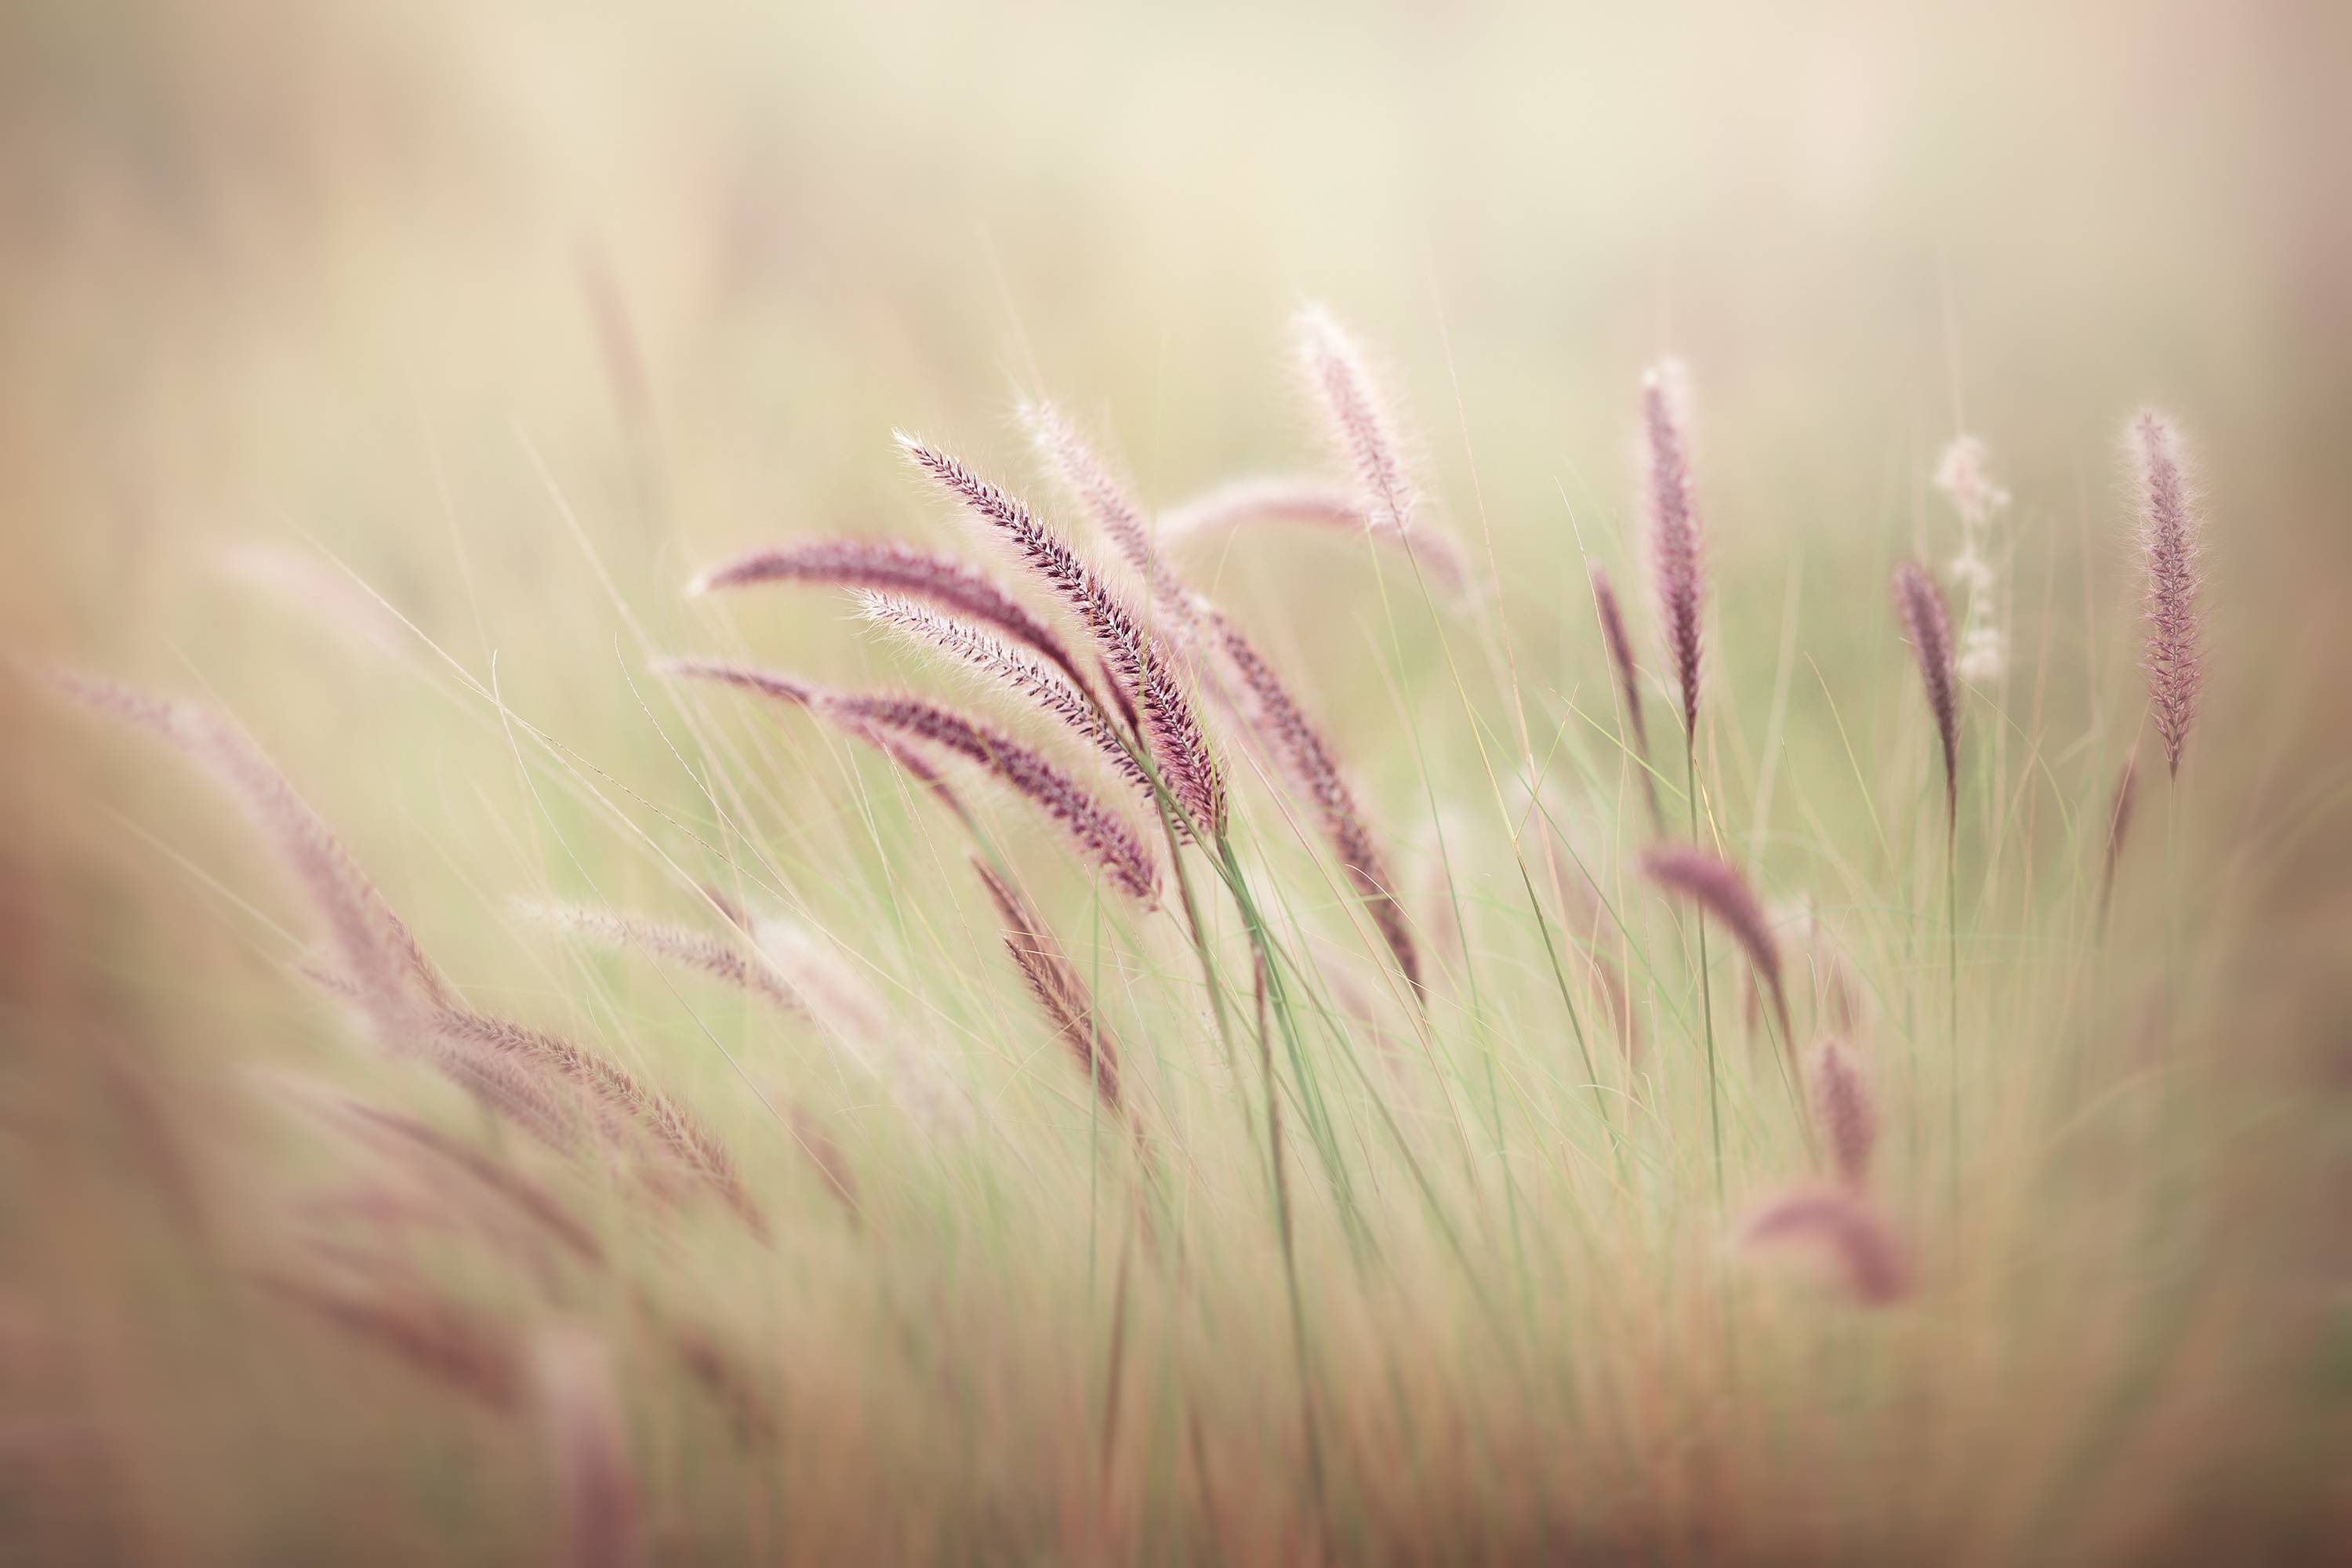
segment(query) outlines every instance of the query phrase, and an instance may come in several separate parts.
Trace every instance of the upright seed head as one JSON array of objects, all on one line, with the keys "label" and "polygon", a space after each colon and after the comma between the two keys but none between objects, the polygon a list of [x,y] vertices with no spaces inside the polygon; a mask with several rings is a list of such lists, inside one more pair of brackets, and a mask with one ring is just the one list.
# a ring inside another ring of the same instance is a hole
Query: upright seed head
[{"label": "upright seed head", "polygon": [[1643,380],[1641,433],[1643,492],[1663,630],[1677,680],[1686,739],[1695,735],[1701,668],[1700,626],[1703,575],[1689,437],[1686,383],[1681,364],[1670,360],[1651,367]]},{"label": "upright seed head", "polygon": [[1957,749],[1959,722],[1949,621],[1940,595],[1926,571],[1909,561],[1897,563],[1892,579],[1897,605],[1909,636],[1941,742],[1948,796],[1948,825],[1957,824]]},{"label": "upright seed head", "polygon": [[1193,598],[1159,552],[1141,510],[1073,424],[1050,404],[1036,403],[1024,405],[1021,414],[1038,455],[1054,479],[1090,518],[1096,527],[1141,580],[1158,616],[1181,632],[1189,628],[1197,617]]},{"label": "upright seed head", "polygon": [[1839,1179],[1857,1191],[1866,1185],[1877,1135],[1877,1113],[1868,1081],[1851,1049],[1833,1037],[1823,1041],[1815,1057],[1812,1084],[1815,1115],[1825,1137]]},{"label": "upright seed head", "polygon": [[[1449,595],[1462,595],[1468,584],[1467,568],[1451,537],[1418,520],[1419,502],[1404,457],[1399,424],[1361,349],[1325,307],[1310,304],[1295,316],[1295,329],[1307,377],[1325,415],[1330,442],[1358,483],[1366,533],[1401,546],[1427,574],[1433,586]],[[1312,510],[1287,513],[1313,520]]]},{"label": "upright seed head", "polygon": [[2137,491],[2139,542],[2147,575],[2145,596],[2148,629],[2142,668],[2148,677],[2151,706],[2165,749],[2170,775],[2177,778],[2180,757],[2196,714],[2204,673],[2199,607],[2202,524],[2179,428],[2169,416],[2144,408],[2132,421],[2126,437]]}]

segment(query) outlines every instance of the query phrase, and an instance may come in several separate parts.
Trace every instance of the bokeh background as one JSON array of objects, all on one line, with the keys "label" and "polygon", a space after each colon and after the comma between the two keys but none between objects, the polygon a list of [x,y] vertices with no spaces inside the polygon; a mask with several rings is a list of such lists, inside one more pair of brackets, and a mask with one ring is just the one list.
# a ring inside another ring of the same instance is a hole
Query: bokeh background
[{"label": "bokeh background", "polygon": [[[2065,598],[2057,647],[2124,701],[2128,563],[2114,443],[2126,411],[2156,398],[2195,433],[2211,506],[2216,676],[2205,746],[2247,810],[2303,813],[2258,858],[2234,963],[2249,1049],[2287,1044],[2317,1098],[2352,1079],[2352,921],[2339,789],[2352,750],[2352,7],[2270,0],[1921,5],[596,5],[16,0],[0,10],[0,616],[7,647],[222,700],[256,731],[426,927],[478,905],[553,854],[485,710],[451,710],[448,684],[360,582],[564,742],[655,795],[675,790],[624,676],[641,665],[628,616],[670,647],[711,637],[677,587],[720,550],[792,531],[937,528],[888,446],[894,426],[937,435],[1010,469],[1018,397],[1048,392],[1115,435],[1144,492],[1171,501],[1233,472],[1294,468],[1311,443],[1282,331],[1301,300],[1323,299],[1377,346],[1414,411],[1429,485],[1467,539],[1492,542],[1510,605],[1580,625],[1584,552],[1624,559],[1632,390],[1643,363],[1671,350],[1695,371],[1729,681],[1768,692],[1790,549],[1805,552],[1821,658],[1884,633],[1882,566],[1891,545],[1937,549],[1930,468],[1956,429],[1984,436],[2017,502],[2017,541]],[[76,1130],[82,1089],[54,1061],[155,1061],[196,1104],[220,1090],[196,1065],[243,1047],[262,966],[225,934],[224,906],[162,846],[227,837],[176,773],[11,689],[0,694],[0,953],[18,1129]],[[60,1205],[9,1248],[17,1301],[79,1281],[93,1313],[136,1292],[92,1237],[118,1220],[111,1173],[167,1148],[58,1136],[13,1142],[11,1183]],[[1245,601],[1265,571],[1300,618],[1357,616],[1369,574],[1305,541],[1228,566]],[[834,609],[797,599],[755,636],[817,668],[868,658]],[[1340,729],[1391,697],[1328,666],[1307,677]],[[1594,649],[1538,655],[1560,686],[1600,679]],[[2342,1275],[2322,1225],[2299,1232],[2316,1291]]]}]

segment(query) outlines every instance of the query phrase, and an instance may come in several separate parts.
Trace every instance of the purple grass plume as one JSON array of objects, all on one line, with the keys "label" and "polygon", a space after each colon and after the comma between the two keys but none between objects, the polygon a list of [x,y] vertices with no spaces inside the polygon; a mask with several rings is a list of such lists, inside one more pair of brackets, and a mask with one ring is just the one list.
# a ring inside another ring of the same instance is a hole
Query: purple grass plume
[{"label": "purple grass plume", "polygon": [[1197,717],[1193,702],[1161,645],[1067,543],[1022,503],[943,452],[901,434],[898,439],[908,457],[1009,548],[1021,563],[1063,600],[1086,626],[1124,710],[1134,722],[1164,785],[1202,839],[1222,838],[1226,826],[1226,795],[1222,769]]},{"label": "purple grass plume", "polygon": [[1927,572],[1914,562],[1898,563],[1893,573],[1893,590],[1920,671],[1925,693],[1937,729],[1947,784],[1948,826],[1957,826],[1957,755],[1959,724],[1958,700],[1953,665],[1953,648],[1949,620],[1941,595]]},{"label": "purple grass plume", "polygon": [[1701,673],[1701,626],[1704,576],[1690,446],[1685,381],[1680,363],[1665,360],[1644,373],[1642,388],[1641,462],[1643,503],[1661,626],[1677,684],[1686,740],[1695,736]]},{"label": "purple grass plume", "polygon": [[1620,605],[1609,576],[1596,563],[1590,568],[1591,584],[1610,659],[1615,674],[1654,828],[1662,831],[1663,820],[1653,769],[1636,667]]},{"label": "purple grass plume", "polygon": [[531,1344],[533,1408],[555,1510],[555,1550],[545,1561],[561,1568],[632,1568],[644,1560],[642,1509],[638,1475],[608,1351],[603,1342],[584,1328],[562,1323],[540,1331]]},{"label": "purple grass plume", "polygon": [[1103,1106],[1115,1118],[1124,1118],[1118,1043],[1096,1014],[1090,991],[1056,941],[1023,895],[980,856],[971,858],[1003,920],[1004,944],[1065,1047],[1090,1080]]},{"label": "purple grass plume", "polygon": [[[411,1168],[423,1167],[462,1182],[470,1193],[489,1196],[496,1207],[518,1217],[583,1264],[602,1266],[606,1254],[594,1231],[539,1184],[475,1145],[415,1116],[307,1084],[274,1079],[270,1083],[303,1109],[333,1126],[341,1135],[352,1138]],[[427,1176],[436,1187],[448,1183]]]},{"label": "purple grass plume", "polygon": [[1159,553],[1150,522],[1102,459],[1065,416],[1049,404],[1024,405],[1021,417],[1046,469],[1142,582],[1148,595],[1154,629],[1185,635],[1200,616],[1196,600]]},{"label": "purple grass plume", "polygon": [[502,1415],[513,1415],[520,1405],[524,1379],[521,1339],[509,1324],[472,1306],[411,1281],[367,1290],[346,1284],[326,1284],[278,1271],[259,1271],[255,1281],[269,1294],[400,1363],[412,1371]]},{"label": "purple grass plume", "polygon": [[1856,1191],[1866,1186],[1878,1133],[1877,1110],[1868,1079],[1851,1048],[1833,1037],[1823,1041],[1815,1055],[1811,1080],[1814,1115],[1823,1135],[1837,1179]]},{"label": "purple grass plume", "polygon": [[1426,1000],[1420,959],[1383,857],[1326,741],[1264,658],[1238,628],[1218,615],[1211,624],[1225,657],[1248,696],[1250,722],[1315,812],[1346,878],[1365,906],[1418,1002]]},{"label": "purple grass plume", "polygon": [[1780,1024],[1784,1047],[1794,1053],[1779,951],[1761,907],[1742,874],[1736,868],[1706,852],[1684,846],[1660,846],[1643,853],[1643,868],[1656,884],[1699,905],[1734,935],[1756,973],[1766,983]]},{"label": "purple grass plume", "polygon": [[1890,1306],[1908,1297],[1913,1284],[1907,1252],[1888,1216],[1872,1199],[1849,1186],[1806,1186],[1773,1198],[1753,1214],[1738,1234],[1737,1244],[1742,1251],[1789,1246],[1807,1246],[1825,1258],[1846,1293],[1861,1306]]},{"label": "purple grass plume", "polygon": [[724,939],[665,921],[605,909],[567,904],[549,904],[519,900],[517,912],[605,949],[634,948],[652,957],[664,958],[709,974],[787,1013],[808,1017],[806,1004],[759,956],[748,956]]},{"label": "purple grass plume", "polygon": [[937,613],[911,600],[886,594],[863,595],[860,606],[866,620],[916,645],[945,655],[1000,687],[1025,698],[1055,722],[1083,738],[1106,758],[1114,770],[1150,798],[1150,780],[1087,696],[1056,672],[976,626]]},{"label": "purple grass plume", "polygon": [[929,552],[898,542],[829,539],[755,551],[701,574],[688,586],[689,594],[699,595],[719,588],[775,581],[792,581],[872,590],[923,600],[963,619],[990,626],[1005,638],[1036,652],[1083,686],[1086,678],[1061,638],[1040,618],[973,565],[952,555]]},{"label": "purple grass plume", "polygon": [[329,932],[330,963],[310,970],[325,985],[354,1004],[387,1052],[419,1058],[552,1149],[570,1153],[579,1144],[583,1113],[610,1149],[627,1147],[641,1134],[711,1189],[763,1240],[766,1225],[724,1145],[711,1131],[660,1090],[643,1084],[609,1058],[563,1037],[474,1011],[459,999],[350,854],[262,751],[230,721],[200,707],[160,700],[99,678],[52,671],[48,684],[83,705],[150,730],[213,777],[245,812],[296,879]]},{"label": "purple grass plume", "polygon": [[1158,863],[1131,827],[1035,750],[947,708],[910,695],[848,693],[816,687],[774,672],[724,661],[667,659],[656,662],[656,672],[671,677],[715,680],[794,703],[857,738],[872,741],[878,736],[915,744],[914,759],[928,770],[921,748],[928,747],[976,763],[1055,818],[1080,848],[1103,868],[1121,890],[1147,908],[1157,904]]},{"label": "purple grass plume", "polygon": [[2145,599],[2148,629],[2142,668],[2148,677],[2151,710],[2166,751],[2169,774],[2176,779],[2188,734],[2195,720],[2204,674],[2199,607],[2202,522],[2179,431],[2172,419],[2150,408],[2134,416],[2126,437],[2136,481],[2139,542],[2147,574]]},{"label": "purple grass plume", "polygon": [[1161,513],[1158,533],[1164,543],[1263,521],[1301,522],[1353,532],[1376,532],[1364,501],[1352,490],[1319,479],[1268,477],[1225,482]]},{"label": "purple grass plume", "polygon": [[1427,575],[1431,586],[1449,595],[1462,595],[1469,584],[1466,565],[1450,537],[1421,522],[1419,500],[1403,457],[1400,424],[1360,347],[1322,305],[1308,305],[1293,319],[1305,373],[1323,411],[1331,445],[1347,464],[1357,483],[1367,536],[1396,543]]}]

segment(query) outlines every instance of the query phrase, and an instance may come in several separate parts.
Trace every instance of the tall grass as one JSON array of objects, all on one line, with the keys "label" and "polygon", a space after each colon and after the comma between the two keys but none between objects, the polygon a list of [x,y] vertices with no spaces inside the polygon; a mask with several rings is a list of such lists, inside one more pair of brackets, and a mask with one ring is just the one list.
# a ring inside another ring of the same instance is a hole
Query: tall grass
[{"label": "tall grass", "polygon": [[[274,762],[217,711],[76,674],[47,682],[73,702],[153,734],[226,790],[296,897],[258,932],[284,1030],[308,1042],[309,1075],[251,1114],[289,1146],[217,1152],[236,1226],[184,1240],[220,1273],[222,1331],[369,1391],[349,1408],[278,1415],[265,1447],[314,1424],[415,1475],[395,1503],[410,1539],[565,1561],[2133,1561],[2157,1551],[2178,1489],[2233,1473],[2195,1431],[2214,1408],[2271,1419],[2214,1359],[2247,1305],[2210,1273],[2229,1243],[2215,1131],[2136,1113],[2168,1085],[2136,1040],[2145,987],[2163,984],[2184,1038],[2200,1015],[2154,949],[2208,940],[2195,818],[2159,921],[2109,909],[2127,858],[2131,769],[1980,687],[1971,719],[2013,740],[1969,777],[2011,807],[1966,852],[1991,867],[1962,927],[1958,656],[1933,580],[1906,563],[1868,668],[1838,683],[1783,776],[1802,835],[1738,819],[1755,766],[1739,671],[1701,674],[1704,575],[1680,371],[1653,371],[1633,404],[1643,537],[1587,542],[1654,565],[1656,643],[1684,735],[1683,801],[1650,754],[1635,640],[1604,569],[1591,570],[1593,623],[1475,574],[1412,458],[1409,424],[1329,314],[1308,310],[1296,336],[1339,471],[1231,487],[1159,513],[1055,410],[1024,415],[1063,516],[933,443],[899,438],[917,475],[993,553],[978,563],[916,543],[783,539],[693,579],[701,618],[664,611],[641,721],[690,785],[652,799],[510,708],[499,688],[420,654],[420,677],[503,735],[560,847],[505,932],[554,982],[518,994],[487,955],[455,979],[299,790],[299,753]],[[1248,559],[1269,523],[1304,518],[1370,563],[1360,639],[1401,696],[1392,721],[1312,701],[1342,627],[1277,622],[1211,601],[1212,550]],[[2151,416],[2136,425],[2155,586],[2154,706],[2176,773],[2200,672],[2177,437]],[[740,658],[743,636],[828,590],[847,594],[930,686],[942,655],[963,691],[845,687]],[[1915,938],[1939,919],[1896,847],[1905,823],[1943,839],[1942,973]],[[1502,616],[1541,612],[1572,634],[1559,668],[1518,667]],[[1940,743],[1940,779],[1906,736],[1906,639]],[[579,846],[602,835],[627,843],[628,878],[595,876]],[[420,907],[469,867],[409,873]],[[1986,671],[1995,632],[1970,601],[1969,645]],[[638,607],[680,597],[650,582],[614,590]],[[1937,1172],[1966,1202],[1925,1202]]]}]

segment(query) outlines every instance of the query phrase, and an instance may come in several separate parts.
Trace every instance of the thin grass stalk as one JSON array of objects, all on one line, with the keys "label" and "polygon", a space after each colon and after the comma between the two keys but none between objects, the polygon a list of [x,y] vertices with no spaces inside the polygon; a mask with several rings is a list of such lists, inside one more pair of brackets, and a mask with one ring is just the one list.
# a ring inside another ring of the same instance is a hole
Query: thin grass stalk
[{"label": "thin grass stalk", "polygon": [[1947,788],[1947,906],[1948,1089],[1950,1096],[1950,1179],[1955,1212],[1959,1203],[1961,1121],[1958,973],[1957,768],[1959,715],[1949,618],[1941,596],[1928,574],[1914,562],[1899,563],[1894,571],[1894,589],[1921,675],[1923,689],[1937,729]]},{"label": "thin grass stalk", "polygon": [[1654,834],[1664,835],[1663,819],[1652,763],[1637,671],[1619,601],[1607,573],[1595,563],[1590,570],[1590,580],[1610,659],[1618,679],[1619,692]]},{"label": "thin grass stalk", "polygon": [[1263,1090],[1265,1100],[1272,1179],[1299,1388],[1302,1431],[1307,1457],[1318,1536],[1328,1550],[1328,1524],[1326,1480],[1315,1398],[1312,1365],[1296,1249],[1294,1225],[1281,1126],[1280,1093],[1274,1068],[1267,1014],[1270,966],[1263,950],[1254,954],[1255,1011]]}]

